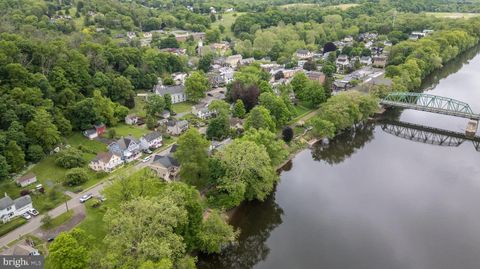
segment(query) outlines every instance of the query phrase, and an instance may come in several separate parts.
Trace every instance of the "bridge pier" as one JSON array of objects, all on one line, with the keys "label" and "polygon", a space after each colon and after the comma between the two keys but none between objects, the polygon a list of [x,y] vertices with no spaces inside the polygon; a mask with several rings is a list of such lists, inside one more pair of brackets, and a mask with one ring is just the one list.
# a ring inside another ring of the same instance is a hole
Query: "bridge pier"
[{"label": "bridge pier", "polygon": [[470,120],[467,125],[466,130],[465,132],[466,136],[470,137],[474,137],[476,134],[478,127],[478,121]]}]

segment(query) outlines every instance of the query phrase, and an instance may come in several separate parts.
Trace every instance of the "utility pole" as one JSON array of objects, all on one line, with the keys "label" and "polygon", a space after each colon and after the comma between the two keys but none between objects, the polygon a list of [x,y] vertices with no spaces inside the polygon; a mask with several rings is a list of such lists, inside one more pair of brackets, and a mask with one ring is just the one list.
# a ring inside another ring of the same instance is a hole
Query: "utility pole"
[{"label": "utility pole", "polygon": [[67,201],[65,201],[66,210],[68,213],[69,210]]}]

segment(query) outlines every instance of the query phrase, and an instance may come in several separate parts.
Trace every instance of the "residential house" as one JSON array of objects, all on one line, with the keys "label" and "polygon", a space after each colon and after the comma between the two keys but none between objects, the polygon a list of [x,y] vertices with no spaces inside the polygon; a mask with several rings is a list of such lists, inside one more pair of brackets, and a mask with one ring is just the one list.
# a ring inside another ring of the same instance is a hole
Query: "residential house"
[{"label": "residential house", "polygon": [[372,66],[376,67],[383,68],[386,66],[387,62],[387,57],[385,56],[374,56],[373,58],[373,62]]},{"label": "residential house", "polygon": [[189,34],[185,32],[181,32],[183,33],[174,33],[175,38],[177,41],[178,42],[183,42],[187,41],[188,37],[189,39]]},{"label": "residential house", "polygon": [[141,117],[131,114],[130,114],[125,117],[125,123],[129,125],[134,125],[138,124],[139,120],[141,121]]},{"label": "residential house", "polygon": [[21,244],[17,244],[11,248],[7,250],[4,254],[8,256],[8,255],[12,255],[31,256],[38,256],[40,255],[39,251],[35,248],[25,243],[19,243]]},{"label": "residential house", "polygon": [[225,59],[225,63],[231,67],[234,68],[236,68],[239,64],[242,59],[242,55],[238,54],[237,55],[233,55],[226,58]]},{"label": "residential house", "polygon": [[171,135],[179,135],[188,129],[188,121],[184,120],[180,121],[176,121],[172,120],[167,122],[167,133]]},{"label": "residential house", "polygon": [[161,147],[163,142],[161,133],[157,132],[158,131],[154,131],[141,137],[140,140],[141,148],[143,149],[156,148],[154,149]]},{"label": "residential house", "polygon": [[230,128],[234,129],[239,133],[243,132],[244,129],[243,124],[243,119],[233,117],[229,119],[229,122]]},{"label": "residential house", "polygon": [[164,119],[166,119],[170,118],[171,114],[170,111],[166,110],[164,110],[161,114],[160,116]]},{"label": "residential house", "polygon": [[186,53],[186,49],[180,48],[166,48],[159,50],[163,52],[168,52],[174,54],[178,56],[185,55]]},{"label": "residential house", "polygon": [[304,49],[300,49],[296,51],[295,56],[300,59],[305,60],[311,59],[313,57],[313,53],[308,50]]},{"label": "residential house", "polygon": [[384,86],[388,88],[389,88],[392,86],[393,82],[391,79],[383,77],[371,77],[367,79],[366,78],[365,82],[360,85],[359,88],[365,91],[368,91],[377,86]]},{"label": "residential house", "polygon": [[137,36],[135,32],[127,32],[127,35],[128,39],[133,39]]},{"label": "residential house", "polygon": [[0,219],[4,223],[10,221],[13,217],[21,215],[25,213],[30,209],[33,209],[31,197],[28,195],[22,196],[14,200],[12,200],[6,193],[4,197],[0,199]]},{"label": "residential house", "polygon": [[202,103],[192,106],[192,114],[193,114],[197,117],[204,120],[209,118],[216,112],[214,111],[210,111],[208,108],[208,104],[204,103]]},{"label": "residential house", "polygon": [[106,127],[104,124],[100,124],[98,125],[94,125],[94,129],[85,130],[83,133],[85,137],[89,138],[91,140],[96,138],[100,136],[106,132]]},{"label": "residential house", "polygon": [[116,152],[101,152],[97,154],[97,156],[89,163],[89,167],[93,170],[98,172],[99,171],[110,172],[114,170],[115,168],[123,163],[122,157]]},{"label": "residential house", "polygon": [[277,72],[280,71],[282,71],[283,74],[285,79],[289,79],[293,77],[296,73],[303,72],[303,69],[299,68],[294,68],[296,69],[285,69],[277,70]]},{"label": "residential house", "polygon": [[203,32],[194,32],[190,34],[192,35],[190,36],[192,36],[194,40],[198,41],[199,40],[205,40],[205,35],[207,35]]},{"label": "residential house", "polygon": [[323,72],[315,71],[308,71],[307,70],[306,75],[310,80],[320,82],[318,83],[323,84],[325,82],[326,78],[325,74]]},{"label": "residential house", "polygon": [[150,32],[144,32],[143,35],[144,38],[151,39],[152,37],[152,33]]},{"label": "residential house", "polygon": [[15,180],[17,185],[21,186],[19,187],[24,187],[36,182],[37,182],[37,179],[35,174],[31,173],[29,173]]},{"label": "residential house", "polygon": [[253,57],[249,57],[251,58],[248,58],[240,60],[240,65],[244,65],[242,66],[253,64],[251,63],[255,62],[255,59]]},{"label": "residential house", "polygon": [[113,142],[107,146],[110,152],[118,155],[121,156],[122,160],[126,162],[130,162],[140,157],[141,155],[140,141],[139,141],[135,138],[129,135],[130,136],[120,138],[119,140]]},{"label": "residential house", "polygon": [[361,56],[359,62],[360,60],[360,64],[369,66],[370,65],[372,64],[372,58],[369,56]]},{"label": "residential house", "polygon": [[154,88],[154,92],[159,95],[163,96],[166,94],[170,94],[172,104],[181,103],[179,102],[184,102],[188,99],[187,98],[185,91],[185,86],[181,85],[167,86],[157,84]]},{"label": "residential house", "polygon": [[344,91],[351,87],[350,81],[344,80],[335,80],[332,84],[332,90],[335,91]]},{"label": "residential house", "polygon": [[177,72],[172,74],[172,78],[174,81],[176,85],[183,85],[185,83],[186,79],[188,76],[188,74],[186,73]]},{"label": "residential house", "polygon": [[159,155],[155,155],[151,163],[149,163],[149,168],[156,172],[157,175],[167,181],[171,181],[176,179],[179,171],[180,169],[180,165],[178,161],[170,154],[165,156]]},{"label": "residential house", "polygon": [[338,70],[344,71],[350,64],[350,62],[347,55],[339,55],[336,60],[336,65]]}]

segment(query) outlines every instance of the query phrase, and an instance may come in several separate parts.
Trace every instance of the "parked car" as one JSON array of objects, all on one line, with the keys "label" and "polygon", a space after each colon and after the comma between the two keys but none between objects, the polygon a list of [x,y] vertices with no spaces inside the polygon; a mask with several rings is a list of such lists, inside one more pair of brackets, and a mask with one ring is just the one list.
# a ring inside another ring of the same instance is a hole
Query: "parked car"
[{"label": "parked car", "polygon": [[36,190],[39,190],[43,188],[43,185],[41,184],[39,184],[35,186]]},{"label": "parked car", "polygon": [[29,209],[28,212],[30,215],[35,216],[39,215],[39,213],[36,209],[32,208],[33,209]]},{"label": "parked car", "polygon": [[146,154],[150,154],[153,152],[149,149],[145,149],[142,151]]},{"label": "parked car", "polygon": [[96,198],[100,201],[102,202],[106,201],[106,198],[102,195],[98,195]]},{"label": "parked car", "polygon": [[47,240],[47,242],[51,242],[54,241],[55,237],[56,236],[51,236],[53,237],[49,237]]},{"label": "parked car", "polygon": [[151,158],[151,156],[148,156],[146,157],[141,161],[145,163],[148,162]]},{"label": "parked car", "polygon": [[79,202],[83,203],[87,201],[93,197],[93,196],[90,192],[89,194],[84,195],[78,199],[81,201]]},{"label": "parked car", "polygon": [[31,216],[27,213],[23,213],[21,216],[27,220],[31,219]]}]

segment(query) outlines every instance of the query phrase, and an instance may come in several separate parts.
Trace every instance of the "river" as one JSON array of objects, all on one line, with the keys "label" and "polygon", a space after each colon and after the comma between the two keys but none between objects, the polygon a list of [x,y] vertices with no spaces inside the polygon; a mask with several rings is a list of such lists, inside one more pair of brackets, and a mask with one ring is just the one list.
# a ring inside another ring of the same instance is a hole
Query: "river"
[{"label": "river", "polygon": [[[284,170],[275,191],[266,202],[251,202],[241,206],[232,219],[232,224],[241,230],[238,244],[228,248],[221,255],[200,256],[198,267],[202,269],[294,269],[298,268],[355,269],[480,269],[480,153],[471,141],[463,141],[459,145],[443,146],[422,143],[399,137],[384,131],[382,123],[371,123],[353,132],[345,133],[331,141],[328,145],[317,145],[312,149],[301,151]],[[426,79],[423,88],[432,87],[429,93],[461,100],[470,104],[474,112],[480,113],[480,49],[476,48],[465,53]],[[406,122],[463,133],[469,120],[411,110],[388,111],[387,117],[391,120]]]}]

